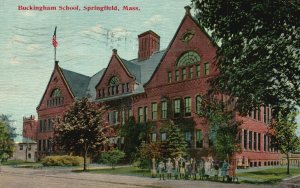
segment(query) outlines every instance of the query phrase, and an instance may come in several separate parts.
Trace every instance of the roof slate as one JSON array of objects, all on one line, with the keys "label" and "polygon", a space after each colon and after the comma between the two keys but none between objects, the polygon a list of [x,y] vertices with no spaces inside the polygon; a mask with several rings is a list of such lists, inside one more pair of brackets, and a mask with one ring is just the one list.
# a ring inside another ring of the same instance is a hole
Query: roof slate
[{"label": "roof slate", "polygon": [[78,98],[82,98],[82,97],[86,96],[86,91],[89,85],[90,79],[92,79],[88,76],[83,75],[78,73],[61,68],[61,70],[74,96]]},{"label": "roof slate", "polygon": [[95,87],[98,83],[102,77],[105,71],[105,68],[104,68],[98,72],[90,78],[90,81],[86,91],[86,96],[91,95],[89,96],[93,99],[96,99],[96,91]]}]

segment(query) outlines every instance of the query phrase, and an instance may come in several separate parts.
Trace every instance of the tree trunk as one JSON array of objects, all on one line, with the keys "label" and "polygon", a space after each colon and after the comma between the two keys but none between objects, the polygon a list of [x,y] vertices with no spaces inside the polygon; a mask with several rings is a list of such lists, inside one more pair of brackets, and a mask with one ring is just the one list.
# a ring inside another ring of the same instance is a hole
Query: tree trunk
[{"label": "tree trunk", "polygon": [[290,164],[289,153],[286,154],[287,158],[287,174],[290,174]]},{"label": "tree trunk", "polygon": [[87,160],[86,162],[87,158],[87,155],[88,149],[86,145],[86,144],[85,142],[84,149],[84,164],[83,171],[86,171],[87,170],[86,166]]}]

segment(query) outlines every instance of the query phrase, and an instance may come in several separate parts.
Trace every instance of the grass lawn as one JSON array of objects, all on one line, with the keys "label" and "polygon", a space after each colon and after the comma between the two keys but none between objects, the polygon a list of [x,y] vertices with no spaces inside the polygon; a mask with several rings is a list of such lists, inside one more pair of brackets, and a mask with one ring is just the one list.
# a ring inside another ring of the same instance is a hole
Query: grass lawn
[{"label": "grass lawn", "polygon": [[[130,166],[128,167],[121,167],[113,169],[109,168],[105,169],[88,169],[86,172],[102,174],[110,174],[127,175],[138,176],[151,177],[150,170],[144,170],[137,167]],[[84,172],[81,170],[74,170],[74,172]]]},{"label": "grass lawn", "polygon": [[266,169],[249,172],[238,173],[237,176],[240,178],[244,178],[249,180],[241,180],[241,182],[247,183],[266,184],[273,184],[282,180],[282,179],[297,175],[300,175],[300,168],[290,168],[290,175],[287,175],[286,172],[287,171],[286,168],[269,168],[271,169]]},{"label": "grass lawn", "polygon": [[10,166],[29,168],[31,167],[33,168],[37,167],[41,167],[42,165],[41,163],[33,162],[28,162],[20,160],[9,160],[0,164]]}]

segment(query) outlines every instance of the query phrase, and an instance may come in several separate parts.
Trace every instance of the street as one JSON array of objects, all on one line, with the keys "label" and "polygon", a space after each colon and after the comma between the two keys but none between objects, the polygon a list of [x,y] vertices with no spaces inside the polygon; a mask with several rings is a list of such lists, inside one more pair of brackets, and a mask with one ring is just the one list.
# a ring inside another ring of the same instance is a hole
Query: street
[{"label": "street", "polygon": [[23,168],[15,168],[7,166],[3,166],[0,175],[0,187],[3,188],[70,188],[96,188],[107,187],[115,188],[123,187],[121,188],[132,187],[169,187],[173,188],[179,187],[183,187],[187,188],[192,187],[207,187],[218,188],[222,187],[239,188],[255,188],[253,187],[267,188],[271,187],[286,188],[292,187],[295,188],[300,187],[300,177],[285,181],[277,185],[262,185],[240,184],[235,184],[221,183],[217,182],[188,180],[187,181],[181,180],[160,180],[157,178],[151,178],[130,176],[101,174],[85,173],[73,173],[71,168],[43,168],[39,169]]}]

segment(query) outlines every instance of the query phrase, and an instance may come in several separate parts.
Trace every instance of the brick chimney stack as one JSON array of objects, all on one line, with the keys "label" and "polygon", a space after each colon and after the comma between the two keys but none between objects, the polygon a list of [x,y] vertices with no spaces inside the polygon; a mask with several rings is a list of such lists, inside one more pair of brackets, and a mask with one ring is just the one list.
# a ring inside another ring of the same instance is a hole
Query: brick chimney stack
[{"label": "brick chimney stack", "polygon": [[160,36],[151,30],[150,30],[138,35],[139,44],[138,59],[140,61],[142,61],[148,59],[152,54],[160,50]]}]

